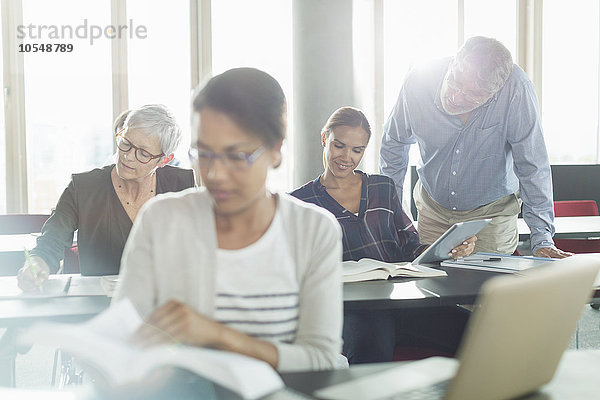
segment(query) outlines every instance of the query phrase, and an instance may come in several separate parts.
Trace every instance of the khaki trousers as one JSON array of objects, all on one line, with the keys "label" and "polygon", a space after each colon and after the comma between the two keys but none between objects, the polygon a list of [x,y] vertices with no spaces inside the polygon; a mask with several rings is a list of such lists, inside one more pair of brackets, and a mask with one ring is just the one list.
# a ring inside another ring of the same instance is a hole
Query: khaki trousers
[{"label": "khaki trousers", "polygon": [[518,193],[512,194],[486,205],[467,211],[455,211],[444,208],[435,202],[424,189],[419,179],[414,187],[413,196],[418,213],[418,232],[422,243],[431,244],[455,223],[479,219],[492,218],[490,223],[476,235],[478,239],[476,243],[474,252],[487,252],[511,254],[515,251],[518,243],[518,236],[517,219],[520,211],[521,203]]}]

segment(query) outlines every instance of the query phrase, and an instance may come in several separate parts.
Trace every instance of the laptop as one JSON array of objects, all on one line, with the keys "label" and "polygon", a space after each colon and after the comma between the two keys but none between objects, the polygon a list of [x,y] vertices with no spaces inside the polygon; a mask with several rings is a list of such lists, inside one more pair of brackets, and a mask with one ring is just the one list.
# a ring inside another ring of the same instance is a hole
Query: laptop
[{"label": "laptop", "polygon": [[[478,306],[472,315],[458,353],[458,360],[440,357],[433,357],[423,360],[401,364],[388,370],[317,390],[313,395],[321,399],[381,399],[440,398],[448,400],[508,399],[532,392],[551,380],[574,331],[584,306],[589,300],[594,281],[600,268],[600,257],[573,256],[524,271],[521,276],[511,275],[492,278],[483,285],[477,302]],[[418,397],[419,391],[423,397]]]}]

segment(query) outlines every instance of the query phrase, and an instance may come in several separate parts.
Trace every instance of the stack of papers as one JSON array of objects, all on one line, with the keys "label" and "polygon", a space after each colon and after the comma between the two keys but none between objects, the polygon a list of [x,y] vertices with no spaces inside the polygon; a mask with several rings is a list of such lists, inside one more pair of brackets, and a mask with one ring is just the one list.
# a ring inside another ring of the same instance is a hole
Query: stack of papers
[{"label": "stack of papers", "polygon": [[451,267],[499,272],[506,273],[513,273],[522,271],[531,268],[546,264],[553,261],[555,259],[525,256],[517,256],[502,254],[488,253],[480,252],[470,256],[453,260],[442,261],[441,265],[447,267]]},{"label": "stack of papers", "polygon": [[447,276],[446,272],[442,270],[427,267],[420,265],[416,265],[406,262],[394,264],[368,258],[364,258],[357,261],[345,261],[342,263],[343,269],[343,282],[352,282],[385,279],[392,277],[404,277],[423,278]]},{"label": "stack of papers", "polygon": [[58,297],[67,295],[66,287],[69,279],[68,275],[53,276],[46,281],[35,291],[27,292],[22,291],[18,286],[17,282],[17,278],[13,276],[0,278],[0,298],[3,299],[45,298]]}]

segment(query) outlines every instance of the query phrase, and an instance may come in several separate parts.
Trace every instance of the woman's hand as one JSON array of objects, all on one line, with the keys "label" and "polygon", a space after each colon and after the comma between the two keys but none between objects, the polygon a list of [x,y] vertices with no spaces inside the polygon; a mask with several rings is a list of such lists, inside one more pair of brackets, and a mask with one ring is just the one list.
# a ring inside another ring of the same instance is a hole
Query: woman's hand
[{"label": "woman's hand", "polygon": [[48,265],[42,258],[35,256],[29,256],[29,260],[27,260],[22,268],[18,272],[17,277],[19,289],[29,292],[39,290],[42,284],[48,279],[50,271]]},{"label": "woman's hand", "polygon": [[180,343],[197,346],[216,346],[224,326],[200,314],[185,304],[172,300],[154,311],[138,331],[134,334],[133,342],[144,347],[166,342]]},{"label": "woman's hand", "polygon": [[212,320],[199,313],[188,306],[175,300],[171,300],[163,306],[155,310],[137,332],[133,335],[132,342],[144,347],[166,342],[177,343],[182,343],[193,346],[208,346],[241,354],[263,360],[270,364],[273,368],[277,368],[279,355],[274,344],[257,339]]},{"label": "woman's hand", "polygon": [[469,255],[474,251],[475,243],[478,237],[474,236],[464,241],[461,245],[454,248],[448,255],[452,257],[452,258],[456,258],[465,257]]}]

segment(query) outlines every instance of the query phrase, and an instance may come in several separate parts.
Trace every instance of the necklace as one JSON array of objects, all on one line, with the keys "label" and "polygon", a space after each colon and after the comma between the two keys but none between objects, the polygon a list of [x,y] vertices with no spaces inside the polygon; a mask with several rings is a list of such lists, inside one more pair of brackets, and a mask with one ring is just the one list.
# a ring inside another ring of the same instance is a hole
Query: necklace
[{"label": "necklace", "polygon": [[[150,187],[149,197],[155,196],[154,195],[154,191],[155,193],[154,186],[156,183],[155,177],[153,177],[153,180]],[[128,201],[123,198],[128,206],[133,204],[134,202],[133,200],[129,201]],[[116,182],[118,187],[118,189],[123,189],[123,187],[122,183]],[[147,199],[144,199],[144,203],[146,200]]]},{"label": "necklace", "polygon": [[[150,191],[150,194],[153,194],[154,192],[154,191],[152,188]],[[121,189],[122,187],[122,185],[120,184],[118,184],[118,188]],[[128,201],[125,202],[127,203],[125,204],[130,205],[130,202]]]}]

